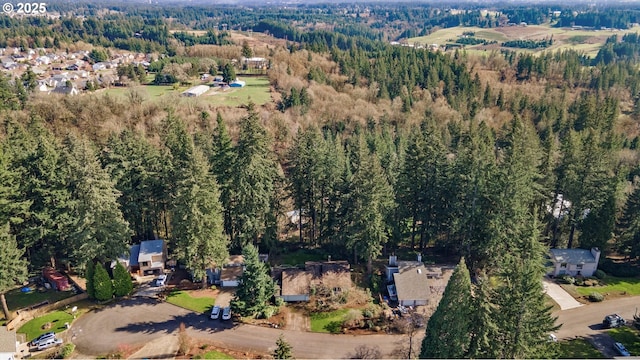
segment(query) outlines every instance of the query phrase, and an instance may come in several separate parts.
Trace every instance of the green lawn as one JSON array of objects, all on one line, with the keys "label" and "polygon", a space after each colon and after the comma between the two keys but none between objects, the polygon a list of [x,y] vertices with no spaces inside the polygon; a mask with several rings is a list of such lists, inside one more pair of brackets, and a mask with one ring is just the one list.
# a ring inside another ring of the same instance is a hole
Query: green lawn
[{"label": "green lawn", "polygon": [[166,300],[170,303],[183,308],[197,312],[204,313],[210,310],[215,303],[215,299],[210,297],[191,297],[188,292],[184,291],[173,291],[167,296]]},{"label": "green lawn", "polygon": [[[241,77],[240,79],[246,82],[246,86],[242,88],[229,88],[224,92],[220,88],[212,87],[208,93],[197,98],[201,100],[203,99],[215,105],[234,106],[244,105],[251,101],[258,105],[262,105],[272,101],[270,91],[270,85],[267,77],[262,76],[258,77]],[[146,94],[148,101],[160,101],[164,95],[171,94],[179,94],[188,89],[189,87],[183,86],[174,91],[173,85],[142,85],[132,88],[141,90],[143,94]],[[101,91],[100,93],[116,96],[125,99],[131,88],[123,87],[114,87]]]},{"label": "green lawn", "polygon": [[604,356],[586,340],[582,339],[573,339],[575,340],[563,341],[558,343],[559,347],[559,354],[558,358],[563,359],[585,359],[604,358]]},{"label": "green lawn", "polygon": [[302,249],[295,252],[284,254],[282,254],[279,263],[289,265],[303,265],[307,261],[315,261],[326,260],[325,254],[312,250]]},{"label": "green lawn", "polygon": [[270,85],[267,77],[240,77],[240,79],[246,82],[246,86],[242,88],[231,88],[224,92],[219,91],[210,96],[204,95],[215,105],[236,106],[247,104],[250,100],[257,105],[262,105],[272,101],[270,91]]},{"label": "green lawn", "polygon": [[29,293],[22,293],[19,288],[7,292],[5,296],[8,304],[9,310],[13,311],[37,304],[47,300],[51,303],[70,297],[75,294],[71,291],[62,291],[48,290],[44,292],[33,291]]},{"label": "green lawn", "polygon": [[193,359],[234,359],[233,357],[225,353],[218,351],[213,350],[215,351],[210,351],[206,353],[200,355],[196,355]]},{"label": "green lawn", "polygon": [[[70,313],[63,311],[55,311],[32,320],[23,325],[17,332],[26,334],[27,342],[42,334],[48,332],[55,332],[57,333],[66,330],[65,324],[67,321],[70,325],[74,319]],[[50,323],[53,325],[48,329],[43,329],[43,324]]]},{"label": "green lawn", "polygon": [[345,316],[350,309],[341,309],[332,312],[324,313],[317,313],[311,314],[310,321],[311,332],[334,333],[339,332]]},{"label": "green lawn", "polygon": [[607,285],[601,286],[586,287],[580,286],[576,286],[575,291],[582,295],[588,295],[592,292],[598,292],[602,294],[610,293],[621,294],[625,293],[628,295],[640,295],[640,279],[636,278],[620,278],[611,276],[607,276],[602,281]]},{"label": "green lawn", "polygon": [[622,343],[625,346],[632,356],[640,355],[640,338],[637,330],[630,327],[623,326],[623,327],[612,329],[608,331],[608,334],[618,342]]}]

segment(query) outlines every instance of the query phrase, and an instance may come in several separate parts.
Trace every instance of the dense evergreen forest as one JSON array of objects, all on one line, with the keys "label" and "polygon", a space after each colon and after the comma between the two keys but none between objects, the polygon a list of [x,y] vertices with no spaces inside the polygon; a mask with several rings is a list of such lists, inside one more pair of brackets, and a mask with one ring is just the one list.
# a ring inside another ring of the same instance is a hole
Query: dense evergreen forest
[{"label": "dense evergreen forest", "polygon": [[[391,45],[386,41],[437,26],[498,26],[500,16],[486,15],[473,6],[455,15],[427,5],[373,5],[368,7],[368,16],[353,6],[308,5],[287,9],[260,7],[255,9],[175,7],[155,8],[122,4],[122,14],[99,15],[98,7],[75,8],[88,18],[63,17],[58,20],[0,17],[0,46],[64,48],[80,40],[98,48],[115,48],[154,53],[161,59],[147,69],[155,79],[167,79],[167,68],[189,63],[185,81],[204,73],[230,72],[244,49],[231,41],[233,28],[268,34],[273,42],[256,49],[256,54],[270,58],[269,77],[274,102],[259,106],[250,102],[236,109],[193,99],[167,97],[158,102],[140,98],[133,89],[123,98],[97,93],[53,99],[35,93],[30,74],[18,79],[0,76],[1,143],[0,161],[0,238],[16,240],[7,252],[23,248],[31,269],[64,260],[81,269],[89,260],[109,261],[124,253],[131,242],[157,237],[169,240],[170,253],[200,277],[209,263],[222,261],[228,253],[238,254],[250,244],[274,255],[293,247],[318,247],[335,258],[363,265],[367,274],[375,273],[374,260],[395,251],[462,260],[444,297],[465,302],[445,301],[452,309],[435,313],[423,347],[423,357],[520,358],[550,356],[546,335],[556,327],[540,290],[547,248],[601,248],[605,255],[624,255],[628,270],[640,254],[639,164],[640,84],[638,34],[609,39],[594,59],[572,49],[533,55],[514,51],[494,51],[481,55],[459,51],[447,53]],[[626,27],[637,19],[635,13],[622,7],[559,19],[591,26]],[[550,21],[550,9],[508,8],[502,12],[509,20],[536,23]],[[142,68],[131,66],[118,70],[133,79],[146,78]],[[291,225],[284,213],[299,208],[300,223]],[[214,55],[198,55],[187,51],[196,45]],[[192,35],[186,28],[207,30],[203,35]],[[444,333],[460,346],[441,340]],[[219,31],[224,21],[229,31]],[[71,11],[60,4],[57,11]]]}]

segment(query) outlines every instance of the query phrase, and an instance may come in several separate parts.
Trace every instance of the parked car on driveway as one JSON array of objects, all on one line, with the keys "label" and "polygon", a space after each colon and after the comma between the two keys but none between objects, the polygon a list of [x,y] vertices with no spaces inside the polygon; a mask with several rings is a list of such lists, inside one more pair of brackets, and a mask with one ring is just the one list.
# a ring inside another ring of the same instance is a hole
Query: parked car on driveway
[{"label": "parked car on driveway", "polygon": [[41,340],[37,346],[37,350],[40,351],[53,347],[59,346],[64,342],[62,341],[64,340],[53,337],[54,338],[49,338],[45,340]]},{"label": "parked car on driveway", "polygon": [[221,309],[220,306],[214,306],[212,309],[210,317],[212,319],[218,319],[220,316]]},{"label": "parked car on driveway", "polygon": [[55,333],[53,332],[48,332],[43,334],[42,334],[34,339],[28,344],[35,347],[37,347],[41,341],[42,342],[43,342],[49,339],[55,338]]},{"label": "parked car on driveway", "polygon": [[630,356],[630,354],[623,344],[618,342],[614,343],[614,349],[622,356]]},{"label": "parked car on driveway", "polygon": [[166,285],[166,282],[167,276],[163,274],[157,277],[154,282],[154,285],[158,287],[161,287]]},{"label": "parked car on driveway", "polygon": [[615,314],[611,314],[613,315],[608,315],[604,318],[603,322],[603,326],[606,328],[614,328],[622,326],[624,326],[626,323],[625,319],[620,316],[621,315]]},{"label": "parked car on driveway", "polygon": [[230,320],[231,318],[231,308],[232,307],[228,306],[223,309],[222,318],[222,320]]}]

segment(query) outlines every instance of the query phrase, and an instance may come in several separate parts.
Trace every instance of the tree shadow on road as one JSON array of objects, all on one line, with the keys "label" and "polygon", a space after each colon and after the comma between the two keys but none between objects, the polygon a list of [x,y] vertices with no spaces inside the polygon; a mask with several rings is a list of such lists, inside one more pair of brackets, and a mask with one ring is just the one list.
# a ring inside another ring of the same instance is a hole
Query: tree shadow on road
[{"label": "tree shadow on road", "polygon": [[178,330],[180,323],[187,324],[187,329],[192,329],[213,334],[217,332],[232,329],[235,325],[230,321],[212,320],[205,314],[199,314],[192,313],[184,315],[175,315],[165,321],[151,321],[131,323],[115,329],[116,332],[143,333],[149,334],[161,332],[172,333]]}]

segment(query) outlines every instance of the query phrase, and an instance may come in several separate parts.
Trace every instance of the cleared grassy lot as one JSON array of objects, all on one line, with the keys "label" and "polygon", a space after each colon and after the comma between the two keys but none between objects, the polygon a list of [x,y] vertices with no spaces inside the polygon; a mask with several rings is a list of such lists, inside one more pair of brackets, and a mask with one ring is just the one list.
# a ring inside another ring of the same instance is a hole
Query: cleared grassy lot
[{"label": "cleared grassy lot", "polygon": [[211,297],[193,297],[186,291],[173,291],[167,296],[166,301],[177,306],[196,312],[203,313],[210,311],[212,307],[215,303],[215,299]]},{"label": "cleared grassy lot", "polygon": [[[199,101],[206,101],[214,105],[231,106],[237,106],[245,104],[251,101],[258,105],[262,105],[271,101],[270,86],[269,81],[267,77],[259,76],[261,77],[246,77],[240,78],[246,82],[246,86],[241,88],[228,88],[224,90],[218,87],[213,87],[207,93],[196,98]],[[133,88],[123,87],[114,87],[102,91],[99,93],[120,97],[124,99],[132,89],[140,91],[145,95],[148,101],[162,101],[163,96],[171,94],[178,95],[190,87],[182,86],[176,89],[171,85],[141,85]]]},{"label": "cleared grassy lot", "polygon": [[350,309],[341,309],[332,312],[324,313],[317,313],[311,314],[310,321],[310,327],[312,332],[333,333],[339,332],[345,316]]},{"label": "cleared grassy lot", "polygon": [[62,291],[48,290],[44,292],[34,291],[27,293],[21,292],[20,288],[8,291],[5,295],[10,312],[21,309],[40,303],[44,301],[49,301],[50,304],[69,297],[75,294],[71,291]]},{"label": "cleared grassy lot", "polygon": [[218,351],[213,350],[215,351],[210,351],[203,354],[197,355],[193,358],[196,359],[234,359],[233,357],[225,353]]}]

